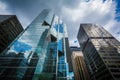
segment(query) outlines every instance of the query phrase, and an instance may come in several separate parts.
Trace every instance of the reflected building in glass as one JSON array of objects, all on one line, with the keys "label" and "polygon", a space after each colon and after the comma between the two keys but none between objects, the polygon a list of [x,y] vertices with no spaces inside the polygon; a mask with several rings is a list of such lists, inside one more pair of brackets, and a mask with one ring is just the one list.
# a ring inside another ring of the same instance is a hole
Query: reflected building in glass
[{"label": "reflected building in glass", "polygon": [[0,56],[0,80],[68,80],[68,75],[67,77],[68,71],[68,64],[66,60],[66,43],[65,38],[68,38],[67,34],[66,25],[61,21],[59,17],[54,14],[51,10],[45,9],[35,18],[29,26],[25,29],[23,33],[16,38],[13,43],[9,45],[8,50],[7,50],[3,53]]},{"label": "reflected building in glass", "polygon": [[83,53],[85,60],[85,62],[89,71],[91,80],[120,80],[120,42],[117,40],[108,32],[102,27],[98,25],[94,24],[81,24],[80,27],[77,37]]}]

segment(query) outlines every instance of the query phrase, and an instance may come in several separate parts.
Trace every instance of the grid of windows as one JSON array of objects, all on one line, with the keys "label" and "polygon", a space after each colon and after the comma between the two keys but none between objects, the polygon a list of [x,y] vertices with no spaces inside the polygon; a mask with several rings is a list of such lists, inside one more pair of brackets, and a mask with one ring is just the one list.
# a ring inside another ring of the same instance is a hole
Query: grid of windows
[{"label": "grid of windows", "polygon": [[[17,17],[13,15],[1,15],[0,16],[1,21],[3,18],[3,21],[0,22],[0,54],[9,46],[12,41],[14,41],[14,40],[23,30],[23,28],[17,19]],[[8,18],[5,18],[6,16],[7,17],[8,16]],[[6,19],[4,21],[4,18]]]},{"label": "grid of windows", "polygon": [[71,58],[72,58],[73,69],[74,69],[75,80],[90,80],[90,76],[89,76],[87,68],[86,69],[86,64],[85,64],[83,56],[81,51],[73,51]]},{"label": "grid of windows", "polygon": [[118,80],[120,79],[119,75],[120,77],[120,70],[119,72],[120,66],[120,42],[118,41],[110,34],[104,29],[102,27],[98,27],[98,25],[90,24],[81,24],[80,29],[78,35],[78,40],[82,49],[85,59],[85,61],[88,67],[90,74],[92,80],[107,80],[105,79],[114,80]]}]

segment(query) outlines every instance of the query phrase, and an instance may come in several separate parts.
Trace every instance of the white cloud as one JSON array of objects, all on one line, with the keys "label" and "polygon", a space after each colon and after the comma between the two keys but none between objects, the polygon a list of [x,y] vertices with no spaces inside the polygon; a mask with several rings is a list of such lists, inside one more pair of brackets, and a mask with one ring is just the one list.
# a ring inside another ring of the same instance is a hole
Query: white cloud
[{"label": "white cloud", "polygon": [[24,28],[26,28],[30,22],[27,17],[24,16],[22,12],[18,11],[12,12],[9,8],[9,6],[5,3],[1,1],[0,2],[0,15],[16,15],[23,27]]},{"label": "white cloud", "polygon": [[31,19],[30,21],[26,16],[22,15],[24,14],[18,11],[16,11],[16,14],[20,22],[24,29],[31,23]]},{"label": "white cloud", "polygon": [[[118,26],[114,26],[117,24],[117,25],[119,24],[120,26],[120,23],[114,20],[115,14],[115,6],[116,6],[115,2],[112,2],[112,0],[107,0],[107,1],[103,3],[103,1],[101,0],[92,0],[88,2],[85,2],[84,0],[80,1],[80,4],[76,7],[78,8],[72,8],[72,9],[65,6],[62,7],[62,11],[63,19],[66,19],[66,22],[68,18],[70,23],[71,21],[71,23],[66,25],[70,28],[68,28],[68,32],[70,35],[72,30],[74,34],[75,32],[75,34],[69,37],[70,39],[70,45],[73,45],[73,43],[71,43],[73,40],[74,38],[75,40],[78,32],[79,24],[82,23],[91,23],[98,24],[102,25],[106,29],[111,32],[114,33],[115,33],[115,28],[114,30],[110,30],[114,28],[112,27],[115,27],[119,29]],[[75,26],[70,25],[72,24]],[[120,31],[120,30],[118,30],[116,31]]]},{"label": "white cloud", "polygon": [[69,41],[70,45],[79,47],[79,45],[78,40],[76,43],[75,41],[77,40],[72,39],[74,40],[71,40]]},{"label": "white cloud", "polygon": [[[120,22],[116,22],[114,19],[115,15],[115,8],[116,4],[113,2],[111,1],[113,0],[108,0],[104,3],[103,4],[102,0],[91,0],[88,2],[87,2],[84,0],[77,0],[76,2],[74,1],[73,3],[75,2],[76,6],[75,5],[72,7],[73,4],[72,3],[72,0],[70,3],[71,3],[70,5],[69,3],[68,5],[69,2],[65,1],[65,2],[64,1],[60,1],[59,4],[56,4],[57,6],[58,7],[53,6],[53,10],[55,8],[54,12],[55,11],[58,13],[56,14],[60,14],[63,21],[64,22],[67,24],[68,34],[70,40],[70,44],[73,45],[74,45],[74,40],[76,40],[76,38],[80,24],[81,23],[92,23],[99,24],[105,27],[105,29],[109,31],[119,40],[120,40],[120,36],[116,34],[116,33],[120,31],[119,29],[120,29],[118,25],[120,25]],[[16,10],[12,9],[16,6],[13,6],[13,8],[10,7],[10,5],[6,5],[8,4],[2,2],[1,0],[0,3],[0,14],[12,14],[17,15],[17,16],[19,20],[25,29],[29,23],[30,24],[32,18],[30,19],[31,16],[25,16],[26,14],[23,10],[19,11],[21,10],[16,8],[14,9]],[[47,6],[43,5],[39,7],[41,7],[41,9],[46,8],[46,7]],[[33,14],[33,9],[30,5],[29,8],[32,9],[30,14]],[[52,6],[53,3],[54,3],[54,0],[53,1],[53,2],[49,3],[46,4]],[[63,3],[67,3],[67,4],[67,5],[65,4]],[[28,11],[29,13],[29,10],[25,10]],[[44,0],[43,3],[45,3]],[[37,4],[36,5],[38,8]],[[37,11],[40,9],[36,10]],[[36,7],[35,9],[37,9]],[[56,0],[55,2],[56,3]],[[56,9],[57,8],[59,9]],[[34,12],[35,14],[35,11]]]},{"label": "white cloud", "polygon": [[0,1],[0,13],[1,15],[5,14],[3,15],[11,14],[11,12],[9,12],[7,8],[8,6],[4,3]]},{"label": "white cloud", "polygon": [[118,22],[114,20],[110,20],[107,25],[106,24],[104,28],[112,34],[116,39],[120,41],[120,34],[117,33],[120,32],[120,22]]},{"label": "white cloud", "polygon": [[113,17],[111,16],[115,13],[113,11],[114,5],[112,1],[110,1],[103,3],[102,0],[93,0],[87,3],[85,1],[81,1],[77,8],[72,9],[64,6],[62,9],[62,11],[64,15],[64,16],[68,16],[72,18],[70,19],[74,22],[78,21],[78,19],[80,23],[80,21],[85,22],[100,22],[98,23],[103,22],[104,22],[103,19],[105,19],[107,17],[108,18],[109,17]]}]

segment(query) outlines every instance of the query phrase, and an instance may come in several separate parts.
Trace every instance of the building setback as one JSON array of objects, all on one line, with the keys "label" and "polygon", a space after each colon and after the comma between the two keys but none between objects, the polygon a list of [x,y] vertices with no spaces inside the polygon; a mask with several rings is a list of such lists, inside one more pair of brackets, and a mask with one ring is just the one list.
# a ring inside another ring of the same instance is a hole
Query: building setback
[{"label": "building setback", "polygon": [[71,46],[72,51],[72,55],[71,56],[73,68],[75,80],[90,80],[90,77],[85,63],[81,49],[78,47],[74,47],[76,46],[72,47]]},{"label": "building setback", "polygon": [[22,26],[15,15],[0,15],[0,55],[8,46],[8,44],[9,46],[11,42],[14,41],[15,38],[23,31],[23,27]]},{"label": "building setback", "polygon": [[32,21],[32,22],[25,30],[21,35],[17,37],[17,38],[11,45],[7,51],[3,53],[5,55],[1,55],[0,58],[0,80],[68,80],[69,77],[67,76],[68,74],[68,64],[66,58],[66,43],[65,38],[68,38],[65,24],[61,21],[59,17],[54,14],[51,10],[45,9]]},{"label": "building setback", "polygon": [[87,63],[87,67],[89,71],[91,80],[120,80],[120,42],[117,40],[108,32],[102,27],[98,25],[94,24],[81,24],[80,27],[77,37],[83,53],[85,60],[86,65]]}]

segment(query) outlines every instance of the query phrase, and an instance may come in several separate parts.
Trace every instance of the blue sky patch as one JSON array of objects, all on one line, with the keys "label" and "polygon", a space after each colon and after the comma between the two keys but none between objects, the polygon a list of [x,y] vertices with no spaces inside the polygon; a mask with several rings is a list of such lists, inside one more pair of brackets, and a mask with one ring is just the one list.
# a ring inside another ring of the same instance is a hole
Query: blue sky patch
[{"label": "blue sky patch", "polygon": [[120,0],[114,0],[116,1],[116,5],[115,14],[115,20],[119,22],[120,20]]}]

